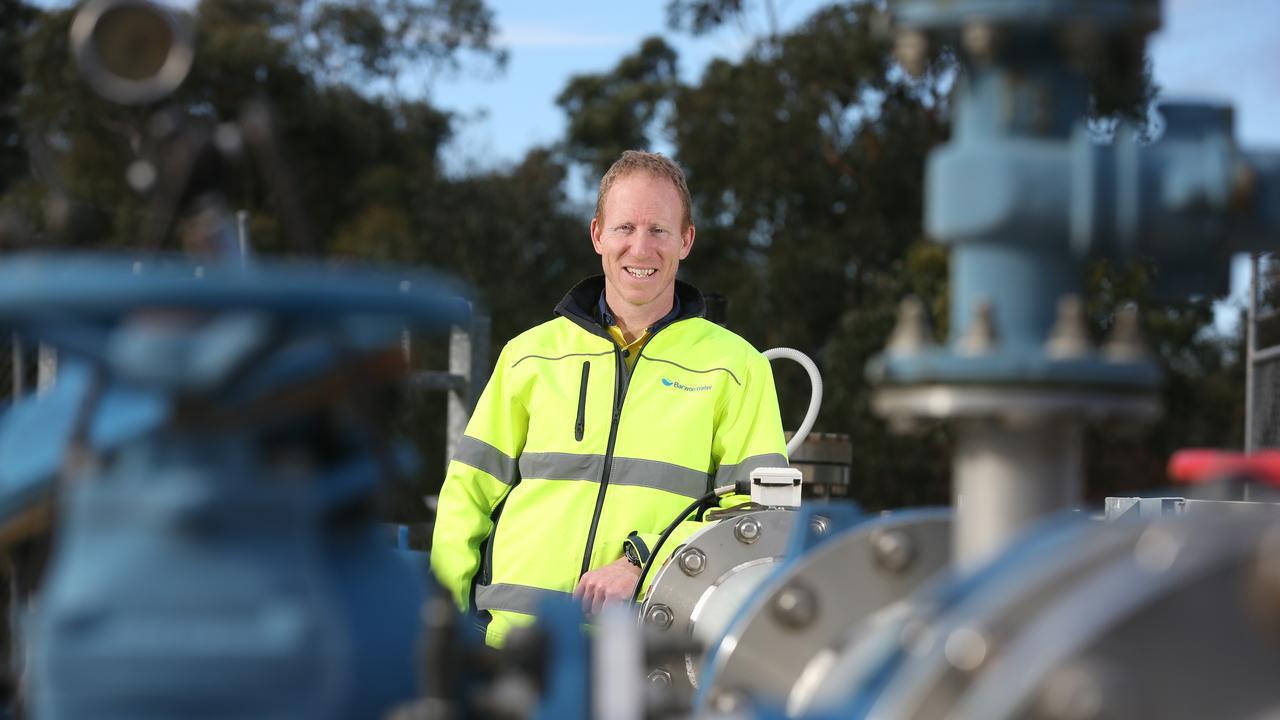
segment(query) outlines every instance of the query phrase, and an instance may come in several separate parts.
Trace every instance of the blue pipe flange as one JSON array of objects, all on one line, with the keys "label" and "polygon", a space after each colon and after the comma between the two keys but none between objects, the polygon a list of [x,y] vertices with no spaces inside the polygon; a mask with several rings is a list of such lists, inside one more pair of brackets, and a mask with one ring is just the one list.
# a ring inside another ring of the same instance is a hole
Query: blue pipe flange
[{"label": "blue pipe flange", "polygon": [[1274,679],[1280,668],[1280,639],[1273,624],[1280,616],[1275,568],[1280,558],[1280,526],[1273,513],[1224,512],[1107,523],[1069,517],[1048,525],[986,567],[922,595],[906,615],[849,645],[832,661],[823,686],[801,710],[800,717],[907,718],[1159,717],[1163,718],[1260,717],[1280,706]]}]

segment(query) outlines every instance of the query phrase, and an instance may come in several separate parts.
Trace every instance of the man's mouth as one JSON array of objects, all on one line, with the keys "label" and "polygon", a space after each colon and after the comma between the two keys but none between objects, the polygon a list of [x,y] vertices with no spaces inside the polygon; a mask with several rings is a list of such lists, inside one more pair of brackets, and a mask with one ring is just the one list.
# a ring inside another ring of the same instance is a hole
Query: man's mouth
[{"label": "man's mouth", "polygon": [[646,278],[653,274],[656,270],[655,268],[642,268],[626,266],[624,270],[633,277],[640,279]]}]

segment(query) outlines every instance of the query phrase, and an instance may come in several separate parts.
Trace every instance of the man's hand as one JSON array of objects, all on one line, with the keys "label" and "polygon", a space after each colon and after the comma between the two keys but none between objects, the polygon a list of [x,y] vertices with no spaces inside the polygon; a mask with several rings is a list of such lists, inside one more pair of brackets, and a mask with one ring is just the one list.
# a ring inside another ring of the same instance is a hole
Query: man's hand
[{"label": "man's hand", "polygon": [[593,614],[599,613],[605,604],[620,601],[629,601],[634,594],[641,570],[623,557],[609,564],[588,572],[582,576],[573,592],[574,596],[581,599],[583,611]]}]

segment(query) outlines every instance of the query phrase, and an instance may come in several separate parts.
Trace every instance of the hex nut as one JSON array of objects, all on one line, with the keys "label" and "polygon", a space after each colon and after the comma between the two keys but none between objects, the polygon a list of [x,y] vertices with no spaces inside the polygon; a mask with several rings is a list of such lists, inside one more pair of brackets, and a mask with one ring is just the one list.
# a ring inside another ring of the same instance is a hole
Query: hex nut
[{"label": "hex nut", "polygon": [[747,544],[753,543],[760,538],[762,527],[756,518],[748,517],[742,517],[735,525],[735,537],[741,542]]},{"label": "hex nut", "polygon": [[707,557],[702,551],[696,548],[687,548],[681,554],[679,560],[679,566],[684,573],[689,576],[695,576],[701,573],[707,567]]},{"label": "hex nut", "polygon": [[672,677],[670,673],[663,669],[653,669],[647,676],[647,680],[651,685],[664,688],[672,686]]},{"label": "hex nut", "polygon": [[782,624],[794,629],[803,628],[813,623],[818,614],[818,600],[811,590],[803,585],[794,583],[783,588],[774,598],[772,605],[772,610],[776,619]]},{"label": "hex nut", "polygon": [[871,535],[870,540],[873,559],[878,567],[892,573],[898,573],[907,569],[913,563],[915,552],[914,544],[908,534],[900,530],[878,530]]},{"label": "hex nut", "polygon": [[670,628],[674,620],[674,614],[670,607],[664,604],[656,604],[647,611],[645,618],[647,623],[659,629],[664,630]]}]

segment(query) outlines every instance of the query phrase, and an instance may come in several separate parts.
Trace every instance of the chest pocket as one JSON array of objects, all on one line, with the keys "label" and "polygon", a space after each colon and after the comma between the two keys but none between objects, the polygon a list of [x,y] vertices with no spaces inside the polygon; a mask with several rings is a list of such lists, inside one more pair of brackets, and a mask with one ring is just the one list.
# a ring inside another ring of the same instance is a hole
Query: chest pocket
[{"label": "chest pocket", "polygon": [[665,460],[693,469],[708,469],[711,461],[712,443],[719,417],[720,404],[726,393],[737,389],[730,372],[723,370],[701,370],[642,355],[630,381],[622,418],[625,431],[620,436],[620,442],[625,438],[625,447],[619,448],[623,454]]},{"label": "chest pocket", "polygon": [[590,369],[591,366],[590,361],[583,360],[581,368],[581,376],[576,418],[574,429],[574,436],[576,441],[581,442],[584,436],[585,430],[586,407],[589,383]]},{"label": "chest pocket", "polygon": [[526,356],[515,365],[524,374],[521,380],[529,418],[527,448],[537,452],[588,452],[579,446],[598,442],[601,432],[607,433],[607,416],[602,427],[601,413],[605,412],[612,397],[612,378],[608,370],[614,356],[611,350],[601,353],[581,353],[558,357]]}]

